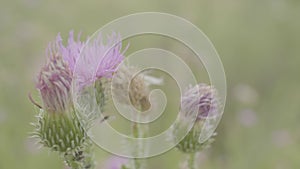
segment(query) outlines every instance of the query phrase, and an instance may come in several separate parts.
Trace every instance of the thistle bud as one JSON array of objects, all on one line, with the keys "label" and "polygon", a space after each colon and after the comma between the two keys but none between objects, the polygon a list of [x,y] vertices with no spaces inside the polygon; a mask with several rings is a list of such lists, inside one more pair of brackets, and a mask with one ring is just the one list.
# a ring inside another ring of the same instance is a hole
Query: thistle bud
[{"label": "thistle bud", "polygon": [[38,138],[40,143],[44,146],[49,148],[53,151],[59,152],[64,159],[68,166],[72,167],[74,169],[87,169],[93,166],[90,153],[91,142],[89,139],[79,118],[76,116],[70,92],[72,80],[72,73],[67,63],[63,59],[61,52],[57,52],[56,49],[51,49],[50,55],[45,65],[41,70],[38,76],[38,81],[36,85],[37,88],[40,92],[43,103],[40,110],[40,114],[37,116],[38,120],[36,124],[34,124],[35,128],[34,136]]},{"label": "thistle bud", "polygon": [[184,114],[184,116],[188,117],[192,111],[197,110],[198,110],[197,115],[196,121],[204,120],[207,118],[212,118],[218,114],[219,105],[218,100],[216,89],[211,86],[202,83],[193,87],[186,91],[182,97],[181,102],[181,108],[180,112]]},{"label": "thistle bud", "polygon": [[46,64],[42,69],[38,77],[37,88],[39,90],[42,97],[43,103],[43,107],[47,112],[54,113],[62,113],[66,111],[70,106],[71,99],[70,96],[70,89],[71,85],[72,77],[71,73],[67,66],[63,61],[61,57],[59,56],[53,55],[55,56],[51,56]]},{"label": "thistle bud", "polygon": [[148,86],[145,82],[143,76],[140,74],[135,75],[136,70],[132,67],[125,66],[121,66],[118,70],[115,75],[115,78],[112,85],[112,92],[114,92],[117,100],[121,103],[125,104],[132,105],[139,110],[144,111],[149,109],[151,105],[149,100],[148,98],[149,94],[149,90]]},{"label": "thistle bud", "polygon": [[[218,98],[216,90],[211,86],[204,84],[199,84],[194,87],[186,91],[181,100],[181,107],[180,114],[181,112],[182,121],[178,121],[177,128],[175,126],[173,134],[175,135],[178,134],[178,126],[184,125],[184,118],[189,118],[191,113],[196,109],[197,113],[195,123],[191,129],[188,133],[179,143],[176,147],[181,151],[187,153],[194,153],[210,146],[210,144],[215,140],[212,138],[203,143],[198,142],[201,132],[201,130],[207,118],[213,118],[218,112]],[[213,134],[213,138],[214,136],[217,134]]]}]

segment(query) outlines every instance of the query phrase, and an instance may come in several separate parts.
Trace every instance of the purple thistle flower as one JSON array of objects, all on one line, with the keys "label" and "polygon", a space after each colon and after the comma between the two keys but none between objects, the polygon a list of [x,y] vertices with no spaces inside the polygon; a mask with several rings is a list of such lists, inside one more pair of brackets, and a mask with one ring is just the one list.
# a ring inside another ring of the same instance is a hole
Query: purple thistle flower
[{"label": "purple thistle flower", "polygon": [[111,78],[113,74],[116,70],[118,65],[121,63],[125,56],[121,52],[121,47],[122,47],[120,35],[113,33],[108,39],[107,44],[103,44],[103,40],[101,34],[96,37],[95,39],[91,39],[84,47],[81,54],[81,58],[79,58],[75,68],[74,73],[77,77],[79,81],[79,86],[82,87],[89,85],[93,83],[98,79],[103,77],[107,78]]},{"label": "purple thistle flower", "polygon": [[215,89],[211,86],[202,83],[195,86],[191,88],[187,91],[185,93],[182,97],[181,102],[181,112],[186,114],[184,115],[190,115],[191,111],[196,110],[194,109],[198,110],[197,121],[211,117],[217,115],[219,106],[217,93]]},{"label": "purple thistle flower", "polygon": [[107,169],[123,169],[121,168],[124,164],[125,166],[128,162],[128,160],[124,158],[113,156],[115,157],[112,157],[107,160],[104,168]]},{"label": "purple thistle flower", "polygon": [[58,34],[55,41],[49,44],[47,51],[47,56],[48,60],[46,64],[42,69],[38,77],[38,81],[36,87],[40,90],[44,104],[44,108],[53,112],[65,110],[70,99],[69,93],[74,74],[78,79],[80,89],[95,82],[98,79],[103,77],[110,78],[115,71],[118,65],[124,59],[123,53],[121,53],[121,36],[114,33],[108,38],[108,43],[105,45],[103,44],[101,35],[100,35],[94,39],[90,40],[90,43],[80,42],[80,33],[75,41],[74,37],[74,32],[70,30],[67,46],[63,45],[61,36]]},{"label": "purple thistle flower", "polygon": [[[194,153],[209,147],[214,140],[214,138],[210,138],[204,142],[199,142],[199,138],[203,128],[205,120],[210,118],[213,119],[218,115],[219,109],[219,104],[218,97],[216,89],[209,85],[201,83],[187,90],[183,95],[181,99],[181,109],[180,111],[181,115],[181,119],[175,126],[173,132],[173,136],[176,142],[178,140],[177,136],[180,131],[178,126],[184,126],[188,123],[184,123],[184,119],[190,119],[192,115],[196,112],[197,113],[196,120],[191,129],[183,139],[179,141],[176,147],[181,151],[185,153]],[[213,137],[217,134],[213,134],[212,137]]]},{"label": "purple thistle flower", "polygon": [[69,67],[72,72],[74,71],[74,69],[76,62],[80,55],[80,52],[82,48],[84,45],[84,43],[80,41],[80,34],[78,34],[77,41],[74,40],[74,31],[70,31],[69,34],[68,43],[66,47],[62,44],[62,39],[60,35],[61,34],[58,34],[56,39],[56,43],[59,48],[59,51],[63,58],[68,64]]},{"label": "purple thistle flower", "polygon": [[68,64],[70,71],[76,76],[79,83],[79,87],[82,88],[93,83],[98,79],[103,77],[110,78],[115,71],[119,63],[124,59],[124,55],[121,52],[122,44],[120,35],[113,33],[108,38],[108,42],[104,45],[102,35],[100,33],[96,38],[92,39],[88,39],[87,42],[80,42],[80,33],[75,41],[74,37],[74,32],[70,31],[67,45],[65,47],[62,43],[62,39],[59,33],[55,42],[56,50]]},{"label": "purple thistle flower", "polygon": [[[47,64],[43,67],[38,76],[38,80],[36,84],[37,89],[40,91],[42,97],[43,103],[43,108],[49,112],[54,112],[63,113],[68,108],[70,100],[70,93],[69,93],[71,85],[72,77],[72,75],[67,65],[63,60],[61,56],[53,54],[54,53],[50,52],[50,56],[48,56]],[[50,47],[48,50],[51,51]]]}]

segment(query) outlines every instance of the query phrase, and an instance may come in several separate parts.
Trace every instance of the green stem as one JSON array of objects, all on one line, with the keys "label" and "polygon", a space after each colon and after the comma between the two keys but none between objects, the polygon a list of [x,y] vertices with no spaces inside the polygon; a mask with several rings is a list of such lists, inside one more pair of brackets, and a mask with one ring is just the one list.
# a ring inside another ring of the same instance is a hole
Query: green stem
[{"label": "green stem", "polygon": [[191,169],[195,169],[195,153],[190,153],[188,159],[188,168]]},{"label": "green stem", "polygon": [[[143,138],[147,136],[148,130],[148,126],[146,125],[142,125],[138,123],[134,122],[132,124],[132,133],[133,137],[138,138]],[[138,142],[138,144],[136,148],[135,149],[134,153],[137,153],[134,155],[140,155],[140,153],[144,153],[143,154],[147,151],[146,148],[147,145],[143,145],[143,142]],[[140,169],[144,168],[144,164],[142,164],[141,159],[135,158],[133,160],[134,169]],[[147,107],[143,104],[141,104],[140,107],[142,111],[149,109],[144,107]],[[138,116],[136,120],[139,120],[139,118]]]},{"label": "green stem", "polygon": [[[134,122],[132,126],[132,131],[133,137],[137,138],[141,137],[138,135],[140,135],[139,124],[138,124]],[[140,160],[136,158],[134,158],[133,161],[133,166],[134,168],[132,169],[140,169],[141,167]],[[138,152],[140,148],[139,146],[135,149],[138,151],[134,152],[134,153],[138,154]]]}]

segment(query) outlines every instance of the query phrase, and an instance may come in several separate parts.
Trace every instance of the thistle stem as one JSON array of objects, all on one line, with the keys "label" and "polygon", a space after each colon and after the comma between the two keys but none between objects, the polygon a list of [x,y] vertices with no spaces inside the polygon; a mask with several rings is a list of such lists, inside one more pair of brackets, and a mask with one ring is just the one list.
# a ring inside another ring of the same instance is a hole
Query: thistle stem
[{"label": "thistle stem", "polygon": [[[136,122],[133,122],[132,125],[132,133],[133,137],[138,138],[143,138],[147,136],[148,130],[148,126],[146,125],[140,124]],[[141,141],[138,141],[138,145],[133,149],[137,150],[132,152],[136,155],[140,156],[138,155],[145,154],[147,151],[147,145],[143,145],[145,144]],[[135,158],[133,160],[133,169],[142,169],[144,168],[144,164],[141,161],[141,159]],[[142,111],[143,111],[147,110],[147,106],[144,105],[144,104],[140,104],[142,105],[139,105]],[[140,121],[139,120],[140,116],[136,116],[136,120]]]},{"label": "thistle stem", "polygon": [[195,153],[190,153],[188,156],[188,160],[187,158],[188,162],[188,169],[195,169]]},{"label": "thistle stem", "polygon": [[[138,138],[140,137],[140,131],[139,124],[138,124],[134,122],[132,126],[132,133],[133,137]],[[133,169],[141,169],[141,167],[140,160],[136,158],[134,158],[133,161]],[[138,152],[140,149],[141,148],[140,145],[139,145],[136,150],[138,151],[134,152],[134,153],[138,154],[140,152]]]}]

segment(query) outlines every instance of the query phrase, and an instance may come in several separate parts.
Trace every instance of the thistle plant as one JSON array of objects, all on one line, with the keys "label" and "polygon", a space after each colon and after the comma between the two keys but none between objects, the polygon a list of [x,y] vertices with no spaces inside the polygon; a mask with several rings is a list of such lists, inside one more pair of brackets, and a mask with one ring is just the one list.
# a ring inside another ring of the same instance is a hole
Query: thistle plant
[{"label": "thistle plant", "polygon": [[136,68],[129,66],[121,65],[115,75],[115,79],[112,85],[112,92],[114,92],[117,97],[116,96],[117,101],[124,104],[131,105],[142,113],[150,108],[150,102],[148,98],[150,92],[149,89],[149,83],[148,83],[144,80],[144,76],[142,73],[138,74],[134,74],[137,73]]},{"label": "thistle plant", "polygon": [[[73,36],[73,32],[71,30],[67,46],[62,45],[62,36],[58,35],[55,42],[51,43],[47,49],[47,60],[40,72],[37,79],[36,88],[40,93],[42,101],[41,105],[37,103],[30,97],[31,101],[41,110],[37,118],[37,122],[33,124],[35,128],[33,136],[38,138],[40,143],[45,147],[49,148],[53,151],[58,152],[68,166],[74,169],[87,169],[94,168],[94,162],[92,159],[93,154],[91,151],[92,147],[92,143],[86,132],[87,128],[91,126],[92,120],[97,118],[100,112],[91,114],[90,113],[87,119],[77,115],[72,98],[71,85],[75,76],[79,76],[79,90],[84,91],[88,91],[92,88],[95,93],[98,106],[102,108],[105,102],[105,97],[104,86],[101,82],[105,79],[110,79],[117,66],[123,60],[123,55],[120,51],[122,46],[119,42],[116,46],[111,46],[119,40],[119,36],[113,34],[105,46],[100,35],[92,42],[92,45],[87,46],[82,54],[82,50],[86,43],[80,41],[80,35],[76,41]],[[85,59],[78,59],[83,55]]]},{"label": "thistle plant", "polygon": [[[32,124],[35,128],[33,136],[38,138],[40,144],[59,154],[67,165],[73,169],[91,169],[95,166],[92,149],[93,144],[86,131],[91,128],[95,120],[99,118],[105,106],[109,89],[114,92],[119,103],[129,105],[140,111],[138,115],[134,115],[136,119],[146,114],[145,113],[151,106],[149,99],[150,89],[150,84],[157,84],[157,79],[153,83],[154,76],[145,80],[146,75],[143,73],[137,74],[135,67],[125,66],[118,66],[124,60],[124,52],[121,52],[122,45],[120,35],[114,33],[108,37],[108,42],[104,43],[101,34],[93,39],[88,39],[86,42],[80,41],[80,35],[74,40],[74,32],[70,31],[67,45],[64,45],[62,38],[59,34],[54,42],[50,43],[46,51],[46,62],[40,71],[37,78],[36,87],[40,94],[42,104],[37,103],[30,96],[30,99],[40,110],[37,116],[37,122]],[[202,143],[198,141],[206,119],[213,118],[218,114],[219,105],[217,92],[213,87],[205,84],[199,84],[186,91],[181,100],[180,115],[179,121],[175,123],[172,133],[172,141],[179,142],[176,148],[188,156],[187,160],[189,169],[195,169],[195,153],[207,148],[214,141],[213,137]],[[136,138],[148,137],[148,128],[147,124],[141,124],[137,122],[132,122],[132,128],[131,135]],[[188,124],[186,119],[191,117],[191,116],[196,109],[197,113],[195,123],[187,134],[181,141],[175,136],[182,135],[180,129],[185,128]],[[146,152],[147,146],[141,143],[131,149],[133,156],[139,156]],[[75,91],[81,97],[81,101],[85,101],[86,105],[79,110],[74,102],[75,95],[73,88],[75,84]],[[131,169],[141,169],[145,167],[141,160],[133,158]],[[129,169],[127,165],[117,165],[121,169]],[[114,83],[111,83],[113,74],[115,78]]]},{"label": "thistle plant", "polygon": [[199,143],[199,138],[206,119],[209,118],[214,118],[218,113],[219,106],[218,97],[216,90],[211,86],[204,84],[199,84],[186,91],[182,97],[181,101],[180,116],[181,120],[175,125],[173,133],[175,141],[178,134],[180,126],[186,125],[186,118],[190,118],[192,112],[196,110],[197,114],[195,122],[192,128],[187,134],[179,143],[176,148],[188,156],[187,158],[188,168],[191,169],[195,169],[195,154],[200,151],[204,149],[209,147],[214,140],[215,132],[213,136],[203,143]]},{"label": "thistle plant", "polygon": [[43,103],[41,107],[39,116],[38,117],[38,121],[35,125],[35,130],[34,135],[39,138],[42,145],[49,148],[54,151],[58,151],[64,159],[68,166],[79,169],[84,168],[92,168],[93,166],[92,157],[89,151],[91,143],[87,136],[76,115],[73,105],[70,91],[72,79],[72,74],[67,65],[63,60],[61,56],[57,54],[48,56],[48,60],[46,64],[42,69],[38,77],[37,88],[40,92]]}]

